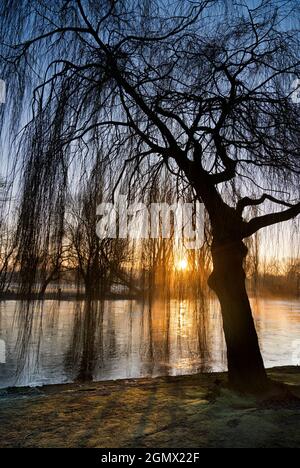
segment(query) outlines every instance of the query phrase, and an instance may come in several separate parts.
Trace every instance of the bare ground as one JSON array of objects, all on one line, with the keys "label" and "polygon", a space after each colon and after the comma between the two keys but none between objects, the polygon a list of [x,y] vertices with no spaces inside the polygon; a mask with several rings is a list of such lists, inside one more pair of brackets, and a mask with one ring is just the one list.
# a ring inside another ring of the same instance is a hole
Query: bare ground
[{"label": "bare ground", "polygon": [[269,377],[287,385],[282,391],[262,398],[247,397],[235,394],[226,387],[226,374],[202,374],[190,376],[116,381],[85,384],[75,384],[45,387],[37,389],[8,389],[0,391],[0,447],[149,447],[169,448],[240,447],[300,447],[300,367],[284,367],[268,370]]}]

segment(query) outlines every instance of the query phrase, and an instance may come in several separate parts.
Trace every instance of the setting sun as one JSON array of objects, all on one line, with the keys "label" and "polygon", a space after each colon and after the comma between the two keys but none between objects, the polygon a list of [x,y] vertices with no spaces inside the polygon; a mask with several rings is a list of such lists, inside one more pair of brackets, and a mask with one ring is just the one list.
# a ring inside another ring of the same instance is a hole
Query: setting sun
[{"label": "setting sun", "polygon": [[185,259],[180,259],[176,264],[176,269],[180,271],[182,271],[187,270],[188,266],[188,261]]}]

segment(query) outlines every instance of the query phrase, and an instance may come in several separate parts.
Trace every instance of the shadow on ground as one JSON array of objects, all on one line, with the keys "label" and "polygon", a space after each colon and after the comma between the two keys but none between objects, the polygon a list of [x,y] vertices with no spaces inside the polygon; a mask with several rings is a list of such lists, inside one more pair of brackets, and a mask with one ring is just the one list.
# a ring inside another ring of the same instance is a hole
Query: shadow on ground
[{"label": "shadow on ground", "polygon": [[[94,383],[81,385],[76,384],[46,387],[39,389],[9,389],[1,392],[0,407],[0,447],[173,447],[199,448],[206,447],[300,447],[300,401],[296,398],[259,400],[234,394],[225,387],[226,376],[221,374],[201,374],[192,376]],[[288,384],[292,394],[300,398],[300,369],[291,367],[270,369],[269,374],[272,379]]]}]

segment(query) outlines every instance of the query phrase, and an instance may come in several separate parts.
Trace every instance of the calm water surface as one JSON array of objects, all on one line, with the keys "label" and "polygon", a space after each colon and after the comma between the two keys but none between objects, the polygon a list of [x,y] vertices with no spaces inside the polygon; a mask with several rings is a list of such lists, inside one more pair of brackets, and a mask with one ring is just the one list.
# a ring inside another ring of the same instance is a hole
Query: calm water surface
[{"label": "calm water surface", "polygon": [[[34,386],[46,384],[71,382],[77,380],[102,380],[148,376],[189,374],[204,371],[215,371],[226,370],[226,353],[218,304],[213,299],[204,306],[186,301],[171,301],[168,307],[161,303],[156,304],[150,309],[135,301],[120,300],[94,304],[48,301],[22,308],[13,301],[0,302],[0,387],[29,385]],[[264,360],[266,367],[284,365],[300,365],[300,301],[292,300],[259,299],[252,301],[256,324]]]}]

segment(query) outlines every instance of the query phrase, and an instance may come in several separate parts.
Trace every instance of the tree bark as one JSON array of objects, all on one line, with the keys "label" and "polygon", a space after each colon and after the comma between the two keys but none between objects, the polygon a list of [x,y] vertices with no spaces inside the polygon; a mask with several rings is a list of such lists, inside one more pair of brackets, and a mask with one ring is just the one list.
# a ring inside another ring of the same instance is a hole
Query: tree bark
[{"label": "tree bark", "polygon": [[246,277],[243,266],[244,260],[247,254],[247,249],[243,242],[239,240],[220,242],[214,240],[212,250],[214,270],[209,280],[209,285],[216,293],[220,301],[223,321],[223,325],[227,349],[229,381],[230,385],[236,390],[248,393],[262,392],[268,388],[268,381],[259,347],[258,339],[255,327],[248,295],[245,282]]}]

